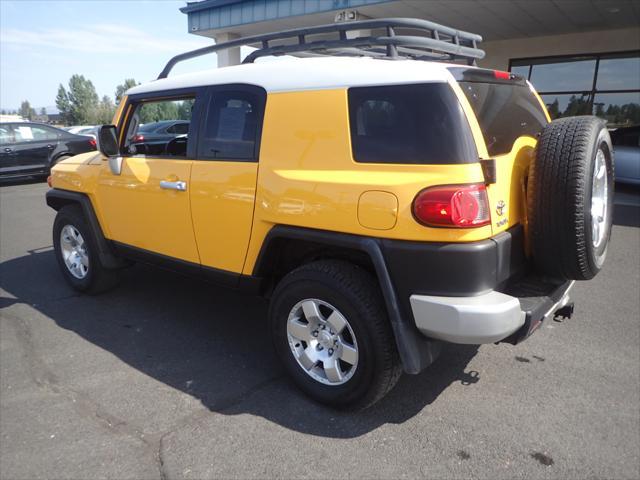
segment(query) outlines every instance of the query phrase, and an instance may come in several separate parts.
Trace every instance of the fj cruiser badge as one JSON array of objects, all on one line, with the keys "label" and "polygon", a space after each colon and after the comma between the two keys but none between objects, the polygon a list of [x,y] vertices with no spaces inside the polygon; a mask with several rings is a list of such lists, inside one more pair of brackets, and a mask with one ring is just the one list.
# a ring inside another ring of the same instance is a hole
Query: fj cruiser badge
[{"label": "fj cruiser badge", "polygon": [[496,207],[496,211],[497,215],[501,216],[504,214],[504,210],[506,206],[505,202],[503,200],[499,200]]}]

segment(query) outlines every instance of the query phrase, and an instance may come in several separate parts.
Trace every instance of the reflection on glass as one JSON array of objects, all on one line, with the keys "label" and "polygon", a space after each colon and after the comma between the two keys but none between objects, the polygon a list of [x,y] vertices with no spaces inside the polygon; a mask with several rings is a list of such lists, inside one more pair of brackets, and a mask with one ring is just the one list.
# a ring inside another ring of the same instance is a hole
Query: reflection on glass
[{"label": "reflection on glass", "polygon": [[569,116],[582,115],[592,114],[589,103],[589,96],[585,94],[572,94],[550,95],[540,95],[547,108],[552,119]]},{"label": "reflection on glass", "polygon": [[523,77],[528,80],[529,70],[529,65],[524,65],[522,66],[512,66],[511,68],[511,72],[515,74]]},{"label": "reflection on glass", "polygon": [[601,59],[598,70],[597,90],[623,90],[640,89],[640,57],[625,58]]},{"label": "reflection on glass", "polygon": [[630,93],[596,94],[593,105],[593,114],[598,116],[607,120],[608,127],[617,127],[635,125],[640,124],[640,92],[633,92]]},{"label": "reflection on glass", "polygon": [[586,60],[533,65],[530,80],[534,87],[539,91],[561,91],[592,90],[596,60]]}]

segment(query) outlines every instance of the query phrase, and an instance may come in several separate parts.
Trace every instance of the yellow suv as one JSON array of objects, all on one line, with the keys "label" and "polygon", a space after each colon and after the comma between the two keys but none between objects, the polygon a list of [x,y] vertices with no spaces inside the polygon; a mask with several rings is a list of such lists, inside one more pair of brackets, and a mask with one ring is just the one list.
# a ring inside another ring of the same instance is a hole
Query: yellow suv
[{"label": "yellow suv", "polygon": [[[470,64],[482,56],[480,37],[421,20],[393,19],[338,24],[247,38],[186,53],[171,60],[158,80],[128,90],[111,125],[99,129],[99,151],[64,160],[53,169],[46,203],[58,211],[53,228],[54,248],[64,277],[77,290],[94,293],[114,286],[122,269],[136,260],[195,275],[216,284],[270,297],[269,320],[275,348],[295,383],[310,396],[327,404],[360,408],[372,404],[392,388],[402,371],[415,375],[434,362],[443,343],[474,344],[523,341],[551,314],[569,316],[573,308],[567,295],[574,281],[590,279],[603,267],[612,222],[613,160],[610,139],[602,120],[588,116],[551,121],[542,102],[528,81],[508,72],[480,69]],[[242,65],[171,77],[167,75],[176,62],[242,44],[260,46]],[[253,63],[260,56],[289,53],[310,56]],[[403,34],[406,30],[427,32],[421,36]]]}]

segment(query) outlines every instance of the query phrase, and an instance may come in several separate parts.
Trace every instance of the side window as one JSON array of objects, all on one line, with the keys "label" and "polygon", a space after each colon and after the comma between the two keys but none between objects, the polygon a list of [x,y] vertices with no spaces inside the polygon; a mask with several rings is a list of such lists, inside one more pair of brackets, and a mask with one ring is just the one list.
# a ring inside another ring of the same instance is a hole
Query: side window
[{"label": "side window", "polygon": [[5,145],[15,143],[14,137],[13,130],[10,125],[0,125],[0,145]]},{"label": "side window", "polygon": [[[189,137],[189,128],[192,117],[195,98],[190,96],[185,98],[142,101],[135,106],[134,112],[129,121],[125,140],[124,151],[133,156],[154,156],[183,158],[187,156]],[[168,131],[173,124],[181,127],[173,131]],[[176,120],[185,120],[184,121],[176,125]]]},{"label": "side window", "polygon": [[348,95],[353,160],[362,163],[423,164],[446,164],[469,163],[477,160],[477,155],[471,131],[461,106],[450,86],[445,83],[433,83],[429,84],[401,85],[373,87],[358,87],[349,89]]},{"label": "side window", "polygon": [[33,132],[31,126],[25,125],[14,125],[14,135],[16,143],[33,141],[34,139]]},{"label": "side window", "polygon": [[47,127],[32,126],[31,129],[34,140],[58,140],[58,133],[53,130],[46,128]]},{"label": "side window", "polygon": [[214,91],[209,101],[202,127],[198,148],[198,159],[219,159],[249,161],[257,161],[258,153],[258,138],[264,110],[264,95],[257,92],[241,89],[236,90]]},{"label": "side window", "polygon": [[176,134],[187,134],[189,129],[189,124],[187,123],[181,123],[170,126],[166,131],[167,133]]}]

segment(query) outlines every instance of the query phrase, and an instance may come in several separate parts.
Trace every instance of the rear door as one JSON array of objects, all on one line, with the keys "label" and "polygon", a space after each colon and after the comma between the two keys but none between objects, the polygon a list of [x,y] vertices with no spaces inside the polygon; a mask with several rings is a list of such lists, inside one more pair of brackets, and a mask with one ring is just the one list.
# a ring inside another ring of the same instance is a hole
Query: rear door
[{"label": "rear door", "polygon": [[496,182],[487,188],[491,209],[493,233],[498,233],[518,223],[526,224],[526,186],[528,174],[538,136],[549,121],[548,115],[540,99],[526,80],[508,73],[479,69],[451,68],[452,72],[476,116],[469,121],[476,121],[483,137],[489,159],[494,159],[496,166]]},{"label": "rear door", "polygon": [[36,171],[48,168],[51,153],[56,149],[58,141],[58,136],[53,130],[43,126],[24,124],[26,125],[14,124],[14,129],[15,143],[13,147],[16,157],[17,166],[23,171],[27,172],[32,170]]},{"label": "rear door", "polygon": [[259,147],[267,91],[258,87],[246,85],[230,85],[210,88],[207,93],[206,107],[202,114],[202,119],[199,131],[197,152],[191,172],[191,201],[194,229],[202,266],[238,273],[242,272],[251,233],[258,171]]},{"label": "rear door", "polygon": [[2,124],[0,127],[0,174],[9,174],[19,170],[17,156],[15,149],[15,139],[13,131],[13,124]]}]

